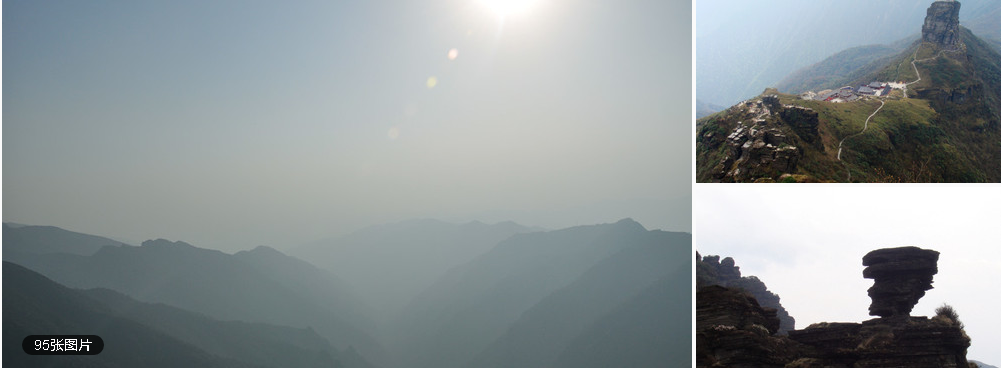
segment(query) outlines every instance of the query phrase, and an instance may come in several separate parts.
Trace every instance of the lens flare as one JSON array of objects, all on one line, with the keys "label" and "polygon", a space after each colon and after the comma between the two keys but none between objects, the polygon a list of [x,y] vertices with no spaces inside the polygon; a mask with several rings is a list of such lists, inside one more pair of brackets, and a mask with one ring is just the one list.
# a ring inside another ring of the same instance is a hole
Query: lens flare
[{"label": "lens flare", "polygon": [[449,50],[447,56],[449,60],[454,60],[456,59],[458,55],[458,50],[455,48],[451,48],[453,49]]},{"label": "lens flare", "polygon": [[430,89],[434,88],[437,85],[438,81],[436,77],[434,76],[432,76],[427,79],[426,84],[427,88]]},{"label": "lens flare", "polygon": [[389,129],[387,133],[387,137],[391,140],[395,140],[399,137],[400,133],[400,131],[399,127],[394,126]]}]

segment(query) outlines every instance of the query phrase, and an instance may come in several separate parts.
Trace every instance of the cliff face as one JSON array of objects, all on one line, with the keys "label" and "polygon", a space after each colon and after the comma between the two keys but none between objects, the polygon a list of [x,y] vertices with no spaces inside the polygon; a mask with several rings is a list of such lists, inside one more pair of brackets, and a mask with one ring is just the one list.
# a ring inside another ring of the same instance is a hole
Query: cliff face
[{"label": "cliff face", "polygon": [[739,269],[732,258],[728,257],[722,259],[718,256],[710,256],[702,257],[698,255],[696,273],[698,287],[713,285],[723,286],[732,289],[738,289],[750,294],[758,305],[765,310],[765,314],[776,318],[776,332],[783,335],[795,328],[795,321],[781,304],[779,296],[769,291],[764,283],[754,276],[742,277]]},{"label": "cliff face", "polygon": [[[770,309],[761,307],[756,300],[739,291],[717,286],[700,286],[697,293],[696,310],[696,357],[698,367],[783,367],[787,368],[826,367],[842,367],[846,368],[879,367],[937,368],[942,367],[967,368],[966,351],[971,342],[959,323],[946,315],[932,317],[912,317],[908,314],[920,297],[931,287],[932,277],[937,271],[938,252],[914,247],[878,249],[863,257],[864,277],[876,279],[870,293],[872,299],[871,314],[884,316],[860,323],[818,323],[801,330],[789,331],[788,337],[776,335],[777,318]],[[732,264],[732,260],[726,259],[719,266]],[[726,270],[722,273],[733,275],[732,271]],[[717,264],[711,258],[707,264]]]},{"label": "cliff face", "polygon": [[762,308],[753,297],[742,291],[715,285],[698,288],[696,308],[696,365],[700,367],[783,367],[795,358],[804,347],[800,344],[783,336],[776,336],[779,324],[774,309]]},{"label": "cliff face", "polygon": [[922,37],[923,41],[930,42],[943,46],[953,46],[957,44],[959,40],[958,30],[959,22],[958,18],[961,4],[957,1],[936,1],[929,7],[924,24],[922,28]]}]

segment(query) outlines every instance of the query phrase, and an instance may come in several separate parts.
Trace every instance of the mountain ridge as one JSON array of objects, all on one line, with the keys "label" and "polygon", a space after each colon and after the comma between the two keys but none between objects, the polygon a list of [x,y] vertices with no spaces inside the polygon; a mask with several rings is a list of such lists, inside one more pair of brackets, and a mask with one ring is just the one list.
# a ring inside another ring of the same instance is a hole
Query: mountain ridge
[{"label": "mountain ridge", "polygon": [[[806,182],[813,181],[846,182],[1001,182],[1001,96],[1001,56],[987,43],[959,24],[956,19],[960,3],[937,2],[930,8],[923,38],[895,56],[874,58],[883,65],[868,64],[832,80],[836,82],[855,76],[847,87],[828,93],[824,91],[796,96],[769,89],[758,97],[741,103],[721,113],[697,121],[697,180],[701,182],[719,181]],[[867,96],[862,93],[870,83],[879,87],[881,96]],[[834,102],[819,101],[834,98]]]},{"label": "mountain ridge", "polygon": [[[386,353],[373,336],[375,332],[365,313],[351,300],[349,291],[335,289],[338,282],[309,264],[286,256],[266,261],[252,255],[262,252],[250,252],[231,255],[215,250],[198,248],[186,243],[160,239],[144,242],[142,246],[105,246],[91,256],[61,254],[23,255],[4,252],[4,258],[32,269],[55,281],[74,288],[108,288],[144,302],[161,303],[221,319],[259,322],[298,327],[311,326],[340,350],[352,345],[368,359],[376,361]],[[4,241],[4,247],[13,246]]]}]

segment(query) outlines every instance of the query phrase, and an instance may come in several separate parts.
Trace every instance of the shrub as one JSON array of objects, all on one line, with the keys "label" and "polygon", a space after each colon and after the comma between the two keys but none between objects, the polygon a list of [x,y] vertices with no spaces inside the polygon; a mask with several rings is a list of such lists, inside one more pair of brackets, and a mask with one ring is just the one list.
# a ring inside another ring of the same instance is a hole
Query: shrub
[{"label": "shrub", "polygon": [[936,309],[935,312],[937,317],[942,317],[946,318],[950,320],[961,329],[965,329],[963,324],[960,320],[957,313],[953,307],[947,304],[944,304]]}]

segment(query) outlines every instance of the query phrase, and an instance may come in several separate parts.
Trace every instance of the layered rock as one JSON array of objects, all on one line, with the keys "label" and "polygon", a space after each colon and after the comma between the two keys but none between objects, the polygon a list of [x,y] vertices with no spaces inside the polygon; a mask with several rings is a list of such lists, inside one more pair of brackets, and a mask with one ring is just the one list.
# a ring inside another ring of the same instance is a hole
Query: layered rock
[{"label": "layered rock", "polygon": [[787,338],[775,336],[779,325],[774,309],[762,308],[753,297],[742,291],[715,285],[698,288],[696,310],[696,365],[700,367],[783,367],[794,359],[802,348],[800,344]]},{"label": "layered rock", "polygon": [[[776,178],[783,173],[795,172],[802,152],[793,142],[783,130],[783,126],[790,126],[794,133],[808,143],[820,144],[818,128],[817,113],[810,109],[781,104],[777,96],[767,95],[758,100],[742,102],[735,107],[748,119],[738,121],[734,130],[725,137],[726,157],[713,170],[713,179],[723,181],[748,181],[760,178]],[[712,136],[705,136],[706,141],[713,141]]]},{"label": "layered rock", "polygon": [[739,268],[731,257],[727,257],[720,260],[719,256],[710,256],[702,257],[697,253],[696,264],[697,262],[696,273],[697,287],[701,288],[710,285],[718,285],[733,289],[738,289],[750,294],[761,307],[765,309],[765,313],[776,317],[779,322],[776,331],[780,334],[784,334],[795,328],[795,320],[780,303],[780,297],[768,290],[766,285],[756,277],[752,276],[742,277]]},{"label": "layered rock", "polygon": [[967,368],[966,351],[970,344],[970,340],[962,330],[952,322],[937,318],[929,319],[925,317],[910,317],[903,321],[891,322],[883,317],[859,323],[824,323],[811,326],[803,330],[790,331],[789,338],[806,346],[801,352],[801,362],[803,367],[892,367],[933,368],[948,367]]},{"label": "layered rock", "polygon": [[787,106],[782,109],[780,115],[782,120],[788,124],[799,137],[808,143],[812,144],[818,148],[822,148],[819,133],[819,114],[812,109],[795,106]]},{"label": "layered rock", "polygon": [[920,298],[924,296],[926,291],[932,289],[932,280],[937,271],[938,252],[914,247],[902,247],[876,250],[869,253],[863,257],[863,263],[866,267],[863,271],[863,277],[874,280],[874,285],[868,290],[868,294],[873,301],[868,310],[870,315],[883,317],[908,316]]},{"label": "layered rock", "polygon": [[928,8],[927,13],[922,29],[922,41],[934,43],[938,45],[947,47],[954,46],[959,42],[959,35],[958,30],[959,22],[958,18],[961,4],[957,1],[950,0],[946,1],[936,1]]}]

